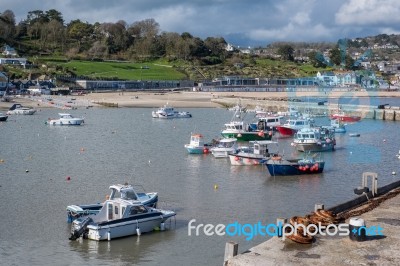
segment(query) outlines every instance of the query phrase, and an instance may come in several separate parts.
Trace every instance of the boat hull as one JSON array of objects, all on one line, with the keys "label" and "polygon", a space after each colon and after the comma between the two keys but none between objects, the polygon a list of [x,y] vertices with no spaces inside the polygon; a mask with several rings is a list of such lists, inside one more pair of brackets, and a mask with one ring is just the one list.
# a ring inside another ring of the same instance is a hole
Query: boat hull
[{"label": "boat hull", "polygon": [[286,162],[280,163],[278,160],[277,162],[269,160],[265,164],[271,176],[287,176],[298,175],[315,174],[322,173],[324,168],[324,162],[317,162],[302,164]]},{"label": "boat hull", "polygon": [[283,126],[277,126],[276,129],[281,135],[288,136],[293,136],[297,131],[297,130],[287,127]]},{"label": "boat hull", "polygon": [[64,125],[71,126],[75,126],[83,124],[84,120],[82,119],[76,120],[50,120],[45,123],[49,125],[53,125],[64,126]]},{"label": "boat hull", "polygon": [[322,144],[314,143],[298,143],[296,144],[296,148],[298,151],[305,152],[316,152],[329,151],[333,151],[335,146],[333,142],[329,143],[320,143]]},{"label": "boat hull", "polygon": [[9,116],[0,116],[0,121],[4,121],[2,122],[7,121],[8,117]]},{"label": "boat hull", "polygon": [[211,151],[212,155],[216,158],[226,158],[230,156],[228,155],[235,153],[236,151],[236,149],[232,148],[231,149],[217,148],[212,148]]},{"label": "boat hull", "polygon": [[259,165],[266,161],[267,158],[266,158],[262,156],[257,156],[249,154],[250,155],[241,155],[235,154],[237,155],[229,155],[229,157],[231,165],[238,166],[248,166]]},{"label": "boat hull", "polygon": [[261,132],[243,132],[239,133],[227,132],[221,132],[221,135],[225,138],[235,138],[239,141],[245,141],[264,140],[271,140],[272,138],[272,132],[270,135],[270,132],[265,132],[262,134],[258,134]]},{"label": "boat hull", "polygon": [[164,211],[160,212],[156,211],[141,215],[137,218],[133,217],[122,219],[118,219],[100,223],[98,224],[94,223],[87,226],[88,232],[88,239],[99,241],[129,236],[136,235],[138,234],[138,228],[141,233],[145,233],[153,231],[157,228],[161,228],[161,224],[170,218],[170,217],[175,216],[175,213],[171,211]]},{"label": "boat hull", "polygon": [[331,119],[336,119],[343,122],[357,122],[361,120],[361,117],[359,116],[351,116],[335,115],[331,115]]},{"label": "boat hull", "polygon": [[189,154],[207,154],[209,151],[209,149],[204,147],[194,147],[185,145],[185,147],[187,150]]},{"label": "boat hull", "polygon": [[28,109],[30,110],[17,110],[9,111],[8,110],[7,115],[32,115],[37,111],[33,109]]}]

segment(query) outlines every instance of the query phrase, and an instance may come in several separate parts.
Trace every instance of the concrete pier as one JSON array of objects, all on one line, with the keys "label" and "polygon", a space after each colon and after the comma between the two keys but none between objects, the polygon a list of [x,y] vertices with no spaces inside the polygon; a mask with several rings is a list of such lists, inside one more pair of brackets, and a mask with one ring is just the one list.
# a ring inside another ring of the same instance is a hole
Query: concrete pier
[{"label": "concrete pier", "polygon": [[[283,99],[280,101],[275,99],[273,100],[268,99],[258,100],[246,98],[240,100],[242,105],[248,109],[252,109],[257,106],[271,112],[286,112],[289,106],[297,108],[301,112],[305,113],[306,111],[316,115],[328,115],[337,112],[338,108],[337,104],[324,103],[322,106],[315,102],[311,103],[307,102],[294,102]],[[377,107],[379,106],[343,104],[340,105],[342,112],[343,111],[347,114],[360,116],[364,119],[389,120],[392,121],[400,121],[400,107],[384,106],[382,110]],[[220,97],[216,99],[211,99],[212,102],[217,103],[228,108],[236,105],[239,99],[230,97]]]},{"label": "concrete pier", "polygon": [[[248,252],[239,255],[229,260],[226,264],[231,266],[270,265],[400,265],[400,189],[397,188],[389,193],[375,199],[380,202],[375,208],[362,213],[362,208],[366,208],[365,205],[353,210],[349,214],[361,211],[357,217],[361,217],[365,222],[366,227],[370,228],[373,226],[382,228],[381,234],[371,234],[367,236],[365,241],[354,241],[348,236],[323,236],[319,234],[315,237],[315,241],[311,244],[298,244],[288,239],[282,240],[277,237],[271,239],[252,248]],[[348,223],[349,219],[345,221]]]}]

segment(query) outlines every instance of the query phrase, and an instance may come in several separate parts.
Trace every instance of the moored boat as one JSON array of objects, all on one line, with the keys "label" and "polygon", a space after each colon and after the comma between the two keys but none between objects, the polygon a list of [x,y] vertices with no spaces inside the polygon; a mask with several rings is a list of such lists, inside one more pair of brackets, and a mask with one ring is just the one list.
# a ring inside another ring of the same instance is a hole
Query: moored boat
[{"label": "moored boat", "polygon": [[315,174],[322,173],[324,168],[325,162],[320,159],[316,160],[312,157],[305,158],[301,159],[286,159],[281,156],[273,156],[265,162],[265,164],[271,176],[285,176],[296,175]]},{"label": "moored boat", "polygon": [[244,141],[265,140],[271,140],[273,135],[273,131],[265,127],[265,122],[260,121],[256,124],[246,124],[241,116],[241,112],[235,112],[232,120],[228,123],[224,124],[224,128],[221,132],[221,135],[225,138],[235,138],[239,141]]},{"label": "moored boat", "polygon": [[[111,191],[110,195],[106,195],[106,199],[112,199],[110,200],[118,199],[122,199],[126,201],[140,201],[143,205],[156,208],[158,200],[158,192],[145,192],[144,187],[140,185],[118,184],[109,186]],[[97,214],[103,206],[103,203],[93,203],[95,204],[77,205],[71,205],[67,206],[67,220],[70,224],[74,220],[81,217],[93,214]]]},{"label": "moored boat", "polygon": [[305,128],[301,129],[294,135],[294,139],[293,144],[298,151],[305,152],[309,151],[310,152],[333,151],[335,147],[336,143],[335,136],[335,132],[333,128],[329,127],[313,127],[311,128]]},{"label": "moored boat", "polygon": [[330,117],[332,119],[336,119],[343,122],[357,122],[361,120],[361,116],[351,115],[344,113],[346,112],[340,111],[339,112],[331,114]]},{"label": "moored boat", "polygon": [[312,120],[306,119],[301,119],[303,118],[299,119],[289,119],[285,124],[278,126],[276,126],[277,131],[282,135],[287,136],[292,136],[299,130],[303,128],[309,128],[313,126],[313,124]]},{"label": "moored boat", "polygon": [[13,104],[7,112],[6,114],[9,115],[33,115],[36,111],[35,109],[28,107],[24,107],[20,104],[16,103],[18,104]]},{"label": "moored boat", "polygon": [[165,222],[170,218],[176,215],[175,211],[167,210],[163,210],[145,206],[140,201],[135,201],[125,200],[121,198],[106,200],[98,213],[79,218],[73,221],[71,227],[71,233],[70,240],[75,240],[81,237],[99,241],[104,240],[110,240],[116,238],[134,235],[140,235],[143,233],[150,232],[158,228],[165,231]]},{"label": "moored boat", "polygon": [[174,107],[167,105],[163,105],[165,106],[161,107],[156,111],[152,111],[152,117],[155,118],[169,119],[176,118],[191,118],[192,116],[189,112],[183,111],[178,111],[174,109]]},{"label": "moored boat", "polygon": [[229,155],[231,165],[239,166],[246,165],[259,165],[266,161],[271,155],[269,148],[273,143],[277,148],[278,143],[273,141],[265,140],[263,141],[250,141],[249,144],[250,146],[246,149],[240,149],[237,153]]},{"label": "moored boat", "polygon": [[189,154],[205,154],[209,153],[211,146],[211,145],[204,143],[203,136],[204,135],[199,134],[191,134],[190,142],[189,144],[185,144],[184,146],[187,150]]},{"label": "moored boat", "polygon": [[49,118],[45,123],[49,125],[80,125],[84,123],[84,118],[79,118],[75,117],[70,114],[66,113],[59,113],[59,116],[61,116],[57,119],[53,119]]},{"label": "moored boat", "polygon": [[346,131],[345,124],[341,121],[337,119],[332,119],[331,122],[331,127],[334,129],[335,133],[346,133]]},{"label": "moored boat", "polygon": [[233,153],[237,152],[238,147],[237,146],[237,139],[235,138],[229,138],[225,139],[226,138],[219,140],[217,144],[213,147],[210,150],[214,157],[219,158],[225,158],[229,156],[229,154],[233,154]]}]

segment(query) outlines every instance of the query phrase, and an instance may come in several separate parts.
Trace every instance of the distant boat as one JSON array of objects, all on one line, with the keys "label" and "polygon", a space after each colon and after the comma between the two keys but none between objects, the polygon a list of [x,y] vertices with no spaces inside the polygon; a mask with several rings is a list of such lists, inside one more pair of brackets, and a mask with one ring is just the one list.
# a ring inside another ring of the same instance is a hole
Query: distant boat
[{"label": "distant boat", "polygon": [[352,137],[360,137],[360,133],[349,133],[349,136]]},{"label": "distant boat", "polygon": [[167,119],[178,118],[191,118],[192,116],[189,112],[183,111],[179,111],[175,110],[172,106],[167,105],[163,105],[165,106],[159,108],[157,111],[153,111],[152,113],[152,117],[155,118]]},{"label": "distant boat", "polygon": [[337,119],[332,119],[331,122],[331,127],[334,129],[335,133],[346,133],[345,123],[344,125],[343,122]]},{"label": "distant boat", "polygon": [[46,120],[46,124],[51,125],[80,125],[85,122],[83,118],[80,118],[74,117],[70,114],[66,113],[59,113],[60,118],[58,119],[51,119],[49,118],[47,122]]},{"label": "distant boat", "polygon": [[35,109],[28,107],[24,107],[20,104],[13,104],[7,112],[7,115],[31,115],[35,113],[36,111]]},{"label": "distant boat", "polygon": [[269,159],[265,164],[271,176],[287,176],[296,175],[315,174],[322,173],[324,168],[325,162],[322,160],[316,160],[312,157],[300,159],[285,159],[280,156],[274,156]]}]

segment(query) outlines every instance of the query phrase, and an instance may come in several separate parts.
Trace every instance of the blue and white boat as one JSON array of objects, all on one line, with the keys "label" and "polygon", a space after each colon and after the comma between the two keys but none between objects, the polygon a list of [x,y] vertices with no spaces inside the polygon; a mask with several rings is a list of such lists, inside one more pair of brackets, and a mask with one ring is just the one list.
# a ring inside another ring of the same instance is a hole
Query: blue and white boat
[{"label": "blue and white boat", "polygon": [[203,135],[199,134],[191,134],[190,142],[189,144],[185,144],[184,146],[187,150],[189,154],[205,154],[209,153],[211,146],[212,145],[206,144],[205,144],[203,139]]},{"label": "blue and white boat", "polygon": [[[106,198],[111,200],[118,199],[122,199],[128,201],[138,201],[147,206],[152,207],[156,207],[158,200],[158,192],[150,192],[146,193],[143,187],[139,185],[118,184],[116,185],[112,185],[109,187],[111,191],[110,195],[107,195]],[[67,206],[67,220],[69,224],[76,219],[85,216],[96,214],[100,211],[104,204],[105,203],[93,203],[95,204],[79,205],[71,205]]]},{"label": "blue and white boat", "polygon": [[325,162],[320,159],[316,160],[312,157],[300,159],[285,159],[280,156],[274,156],[267,160],[265,164],[271,176],[287,176],[298,175],[313,174],[317,174],[322,173],[324,168]]},{"label": "blue and white boat", "polygon": [[346,131],[345,124],[341,121],[338,119],[332,119],[331,122],[331,128],[332,126],[336,134],[337,133],[346,133]]}]

